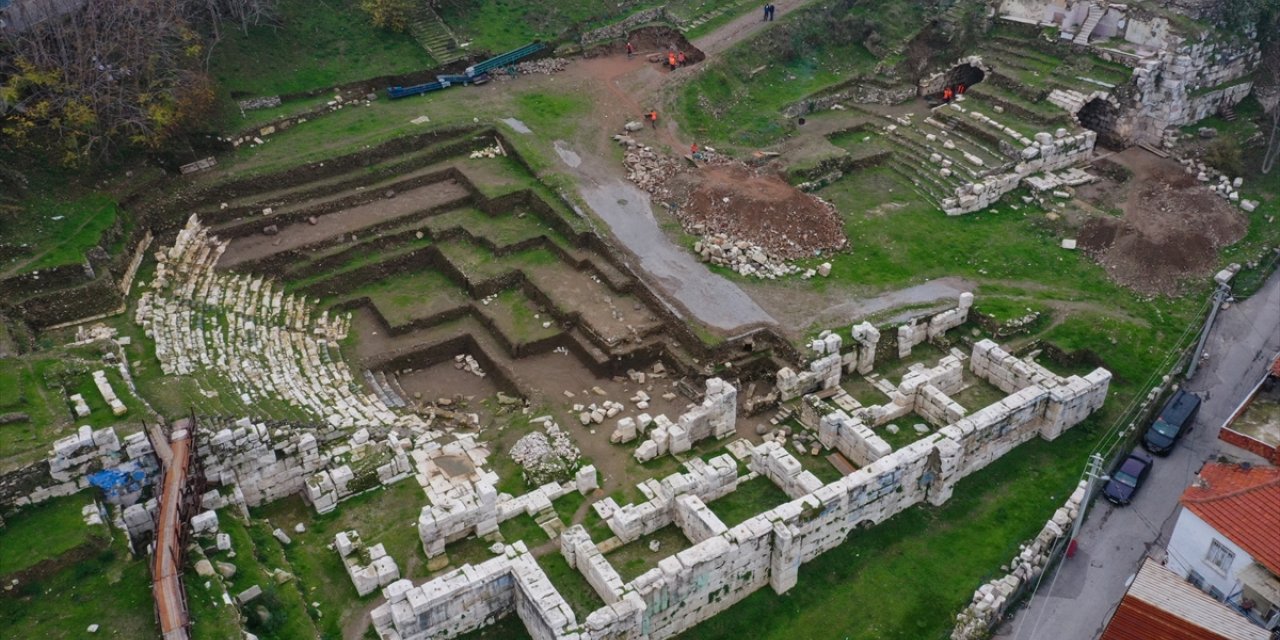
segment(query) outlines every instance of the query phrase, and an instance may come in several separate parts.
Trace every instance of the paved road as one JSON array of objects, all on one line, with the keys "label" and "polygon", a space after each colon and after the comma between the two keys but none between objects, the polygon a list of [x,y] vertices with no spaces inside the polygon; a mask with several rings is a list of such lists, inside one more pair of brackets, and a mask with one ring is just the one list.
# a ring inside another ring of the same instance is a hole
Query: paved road
[{"label": "paved road", "polygon": [[1186,386],[1205,399],[1194,428],[1167,458],[1157,458],[1151,477],[1130,506],[1118,508],[1099,498],[1082,528],[1077,556],[1062,563],[1057,573],[1047,575],[1040,590],[1027,607],[999,629],[994,637],[1018,640],[1090,640],[1098,637],[1148,548],[1165,546],[1177,516],[1178,498],[1205,460],[1221,453],[1241,459],[1261,460],[1216,439],[1217,429],[1258,380],[1273,355],[1280,349],[1280,272],[1269,279],[1263,290],[1248,300],[1221,312],[1207,344],[1208,360]]}]

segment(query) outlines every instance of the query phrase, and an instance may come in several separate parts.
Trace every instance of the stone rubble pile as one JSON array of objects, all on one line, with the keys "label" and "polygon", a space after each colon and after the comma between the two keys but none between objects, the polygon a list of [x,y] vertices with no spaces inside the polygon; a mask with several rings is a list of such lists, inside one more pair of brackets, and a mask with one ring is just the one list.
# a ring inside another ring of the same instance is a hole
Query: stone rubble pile
[{"label": "stone rubble pile", "polygon": [[1212,167],[1207,165],[1202,161],[1190,158],[1180,158],[1179,161],[1188,175],[1195,175],[1199,182],[1208,183],[1211,191],[1229,201],[1236,204],[1247,213],[1253,212],[1260,205],[1258,201],[1242,198],[1240,191],[1243,186],[1243,178],[1238,177],[1231,178]]},{"label": "stone rubble pile", "polygon": [[569,64],[569,60],[565,58],[552,57],[520,62],[515,65],[515,69],[518,74],[525,75],[538,73],[547,75],[565,70]]},{"label": "stone rubble pile", "polygon": [[538,485],[554,480],[569,477],[577,468],[582,454],[572,440],[554,421],[548,419],[542,422],[546,432],[534,431],[520,438],[512,447],[510,451],[511,458],[522,467],[526,484]]},{"label": "stone rubble pile", "polygon": [[1036,537],[1029,542],[1020,545],[1019,552],[1005,567],[1006,574],[983,585],[976,590],[970,604],[956,616],[956,625],[950,636],[952,640],[977,640],[990,637],[991,628],[1002,619],[1009,606],[1013,604],[1010,600],[1022,585],[1038,580],[1049,562],[1053,551],[1070,531],[1072,521],[1076,518],[1087,489],[1086,483],[1082,481],[1063,506],[1058,509]]},{"label": "stone rubble pile", "polygon": [[472,159],[486,158],[490,159],[506,155],[504,147],[500,144],[494,144],[494,145],[475,150],[468,155]]},{"label": "stone rubble pile", "polygon": [[385,549],[381,543],[366,547],[356,530],[336,533],[333,546],[342,560],[344,566],[356,589],[359,596],[363,597],[400,579],[400,571],[394,559],[386,553]]},{"label": "stone rubble pile", "polygon": [[694,244],[694,251],[702,261],[721,266],[728,267],[740,275],[768,279],[772,279],[802,272],[801,268],[782,259],[773,256],[763,247],[741,240],[735,240],[724,234],[718,233],[706,236]]},{"label": "stone rubble pile", "polygon": [[464,370],[478,377],[485,377],[485,373],[477,360],[472,356],[468,354],[459,354],[454,357],[454,368],[460,370]]},{"label": "stone rubble pile", "polygon": [[642,144],[628,134],[617,134],[612,138],[627,149],[624,154],[624,163],[627,173],[627,179],[656,198],[663,199],[671,197],[671,193],[665,186],[668,180],[682,169],[679,160],[659,152],[648,146]]}]

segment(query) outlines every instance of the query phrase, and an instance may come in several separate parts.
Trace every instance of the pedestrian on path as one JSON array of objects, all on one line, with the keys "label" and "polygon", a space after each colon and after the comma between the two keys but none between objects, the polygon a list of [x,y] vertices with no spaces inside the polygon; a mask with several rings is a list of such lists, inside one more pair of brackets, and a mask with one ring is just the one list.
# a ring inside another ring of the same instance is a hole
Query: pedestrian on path
[{"label": "pedestrian on path", "polygon": [[768,21],[770,18],[770,13],[772,5],[771,3],[766,3],[763,8],[763,14],[762,21]]},{"label": "pedestrian on path", "polygon": [[768,4],[768,20],[773,21],[775,17],[776,11],[776,7],[772,2]]}]

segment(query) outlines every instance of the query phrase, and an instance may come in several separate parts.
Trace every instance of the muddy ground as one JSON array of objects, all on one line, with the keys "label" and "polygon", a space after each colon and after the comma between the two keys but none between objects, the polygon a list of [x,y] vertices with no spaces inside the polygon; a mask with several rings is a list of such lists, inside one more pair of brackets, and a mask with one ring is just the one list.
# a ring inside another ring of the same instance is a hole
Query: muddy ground
[{"label": "muddy ground", "polygon": [[1080,193],[1098,207],[1120,207],[1122,217],[1102,216],[1091,218],[1080,229],[1078,239],[1080,248],[1102,265],[1117,283],[1141,293],[1152,295],[1178,295],[1188,280],[1209,276],[1218,265],[1218,250],[1241,239],[1247,230],[1247,219],[1229,203],[1185,171],[1178,163],[1154,155],[1139,148],[1133,148],[1111,156],[1111,160],[1129,169],[1133,176],[1123,184],[1105,183]]}]

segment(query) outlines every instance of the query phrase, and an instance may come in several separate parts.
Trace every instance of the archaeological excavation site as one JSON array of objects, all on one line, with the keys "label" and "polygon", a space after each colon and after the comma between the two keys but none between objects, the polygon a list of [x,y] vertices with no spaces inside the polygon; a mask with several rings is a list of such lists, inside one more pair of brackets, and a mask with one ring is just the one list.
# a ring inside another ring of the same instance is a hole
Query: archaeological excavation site
[{"label": "archaeological excavation site", "polygon": [[1077,550],[1076,528],[1099,494],[1086,469],[1115,447],[1132,447],[1156,406],[1179,386],[1206,319],[1261,290],[1276,267],[1280,240],[1280,5],[1274,0],[778,0],[577,1],[541,0],[217,0],[207,3],[0,0],[0,630],[14,638],[620,640],[782,638],[973,640],[991,637],[1031,599],[1045,573]]}]

